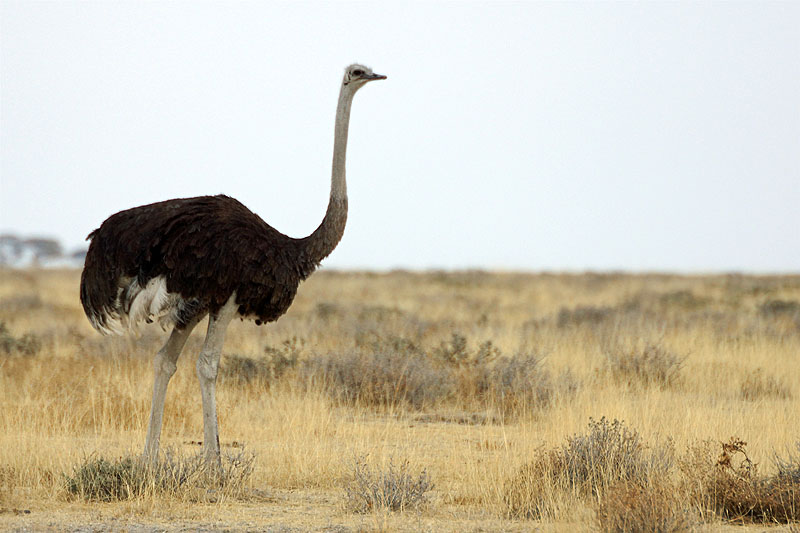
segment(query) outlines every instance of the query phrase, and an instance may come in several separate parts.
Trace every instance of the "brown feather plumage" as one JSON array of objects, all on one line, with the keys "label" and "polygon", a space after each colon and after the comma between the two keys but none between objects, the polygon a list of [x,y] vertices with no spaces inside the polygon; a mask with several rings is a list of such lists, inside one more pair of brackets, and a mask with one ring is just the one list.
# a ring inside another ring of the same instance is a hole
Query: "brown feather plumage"
[{"label": "brown feather plumage", "polygon": [[217,311],[235,291],[239,314],[264,322],[274,321],[287,311],[295,296],[298,285],[316,269],[321,258],[311,257],[304,243],[307,239],[293,239],[274,229],[237,200],[224,195],[169,200],[122,211],[110,217],[89,236],[91,240],[81,281],[81,301],[88,316],[101,325],[110,317],[119,317],[119,290],[127,279],[133,279],[143,288],[153,278],[164,276],[168,292],[181,296],[184,305],[175,324],[180,328],[197,315]]}]

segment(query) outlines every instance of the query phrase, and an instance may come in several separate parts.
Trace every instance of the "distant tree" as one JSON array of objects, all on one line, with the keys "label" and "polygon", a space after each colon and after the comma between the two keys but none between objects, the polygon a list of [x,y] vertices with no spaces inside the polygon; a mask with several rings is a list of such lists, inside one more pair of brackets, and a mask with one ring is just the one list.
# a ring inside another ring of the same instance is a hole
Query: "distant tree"
[{"label": "distant tree", "polygon": [[33,256],[36,261],[40,261],[43,259],[59,257],[63,254],[61,245],[57,240],[48,238],[30,238],[23,241],[23,245],[28,248],[33,252]]},{"label": "distant tree", "polygon": [[22,252],[22,246],[21,241],[17,236],[9,234],[0,235],[0,263],[5,265],[13,263],[18,259]]},{"label": "distant tree", "polygon": [[0,265],[25,266],[32,264],[36,264],[49,259],[57,259],[63,257],[63,250],[61,244],[55,239],[43,237],[35,237],[24,239],[12,234],[4,234],[0,236]]},{"label": "distant tree", "polygon": [[74,260],[77,261],[83,262],[84,261],[87,254],[88,250],[87,248],[83,248],[74,251],[69,254],[69,257]]}]

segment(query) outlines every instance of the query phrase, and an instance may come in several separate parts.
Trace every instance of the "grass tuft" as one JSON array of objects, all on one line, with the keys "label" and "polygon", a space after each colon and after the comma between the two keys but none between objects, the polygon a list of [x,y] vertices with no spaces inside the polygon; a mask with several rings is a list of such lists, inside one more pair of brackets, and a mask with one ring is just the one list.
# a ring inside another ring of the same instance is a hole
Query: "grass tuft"
[{"label": "grass tuft", "polygon": [[432,490],[434,486],[426,470],[416,473],[411,473],[408,461],[404,460],[397,466],[390,460],[388,467],[382,469],[375,466],[371,466],[363,459],[354,459],[349,476],[345,483],[345,506],[349,511],[357,513],[366,513],[376,511],[401,511],[418,508],[427,502],[428,498],[427,492]]},{"label": "grass tuft", "polygon": [[680,372],[684,359],[656,344],[649,343],[641,347],[629,347],[619,346],[603,348],[604,354],[606,358],[604,371],[617,383],[629,385],[639,385],[648,386],[653,385],[664,388],[676,384],[680,378]]},{"label": "grass tuft", "polygon": [[478,396],[487,398],[505,416],[521,413],[529,409],[547,407],[552,403],[556,395],[563,392],[565,396],[570,394],[571,387],[576,384],[568,380],[569,376],[565,373],[562,379],[557,381],[552,378],[551,374],[542,364],[542,358],[534,354],[517,354],[510,357],[502,357],[490,366],[484,366],[477,369],[478,375],[473,378],[478,382],[474,386]]},{"label": "grass tuft", "polygon": [[223,454],[220,467],[211,467],[201,454],[183,458],[171,451],[166,451],[155,465],[138,456],[129,456],[111,460],[101,457],[89,457],[74,468],[72,474],[63,476],[65,490],[71,496],[86,500],[107,502],[128,500],[148,496],[164,496],[197,499],[196,490],[211,489],[202,499],[216,500],[221,496],[230,497],[240,495],[253,470],[255,459],[254,455],[241,451],[235,454]]},{"label": "grass tuft", "polygon": [[739,395],[741,399],[749,401],[756,401],[764,399],[792,399],[792,393],[790,387],[782,380],[773,376],[766,374],[763,369],[759,368],[745,376],[740,386]]}]

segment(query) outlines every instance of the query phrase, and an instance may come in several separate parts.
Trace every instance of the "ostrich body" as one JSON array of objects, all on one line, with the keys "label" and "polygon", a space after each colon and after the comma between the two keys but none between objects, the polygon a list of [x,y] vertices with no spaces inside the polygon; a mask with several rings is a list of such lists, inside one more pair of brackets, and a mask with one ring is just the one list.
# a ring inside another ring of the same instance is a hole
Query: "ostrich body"
[{"label": "ostrich body", "polygon": [[158,454],[166,389],[182,349],[192,330],[205,316],[209,316],[207,334],[196,365],[202,399],[204,430],[203,449],[207,459],[219,462],[219,444],[215,389],[219,361],[227,327],[234,317],[253,319],[259,324],[276,320],[286,312],[295,297],[299,283],[313,273],[323,259],[331,253],[343,235],[347,216],[345,158],[351,102],[356,91],[370,81],[386,78],[361,65],[353,64],[346,69],[337,106],[330,199],[323,221],[311,235],[296,240],[277,231],[235,199],[223,195],[169,200],[122,211],[111,216],[87,238],[91,240],[81,279],[81,300],[86,314],[93,326],[103,334],[122,333],[143,321],[158,320],[165,329],[172,327],[171,335],[155,357],[153,398],[144,454],[155,461]]}]

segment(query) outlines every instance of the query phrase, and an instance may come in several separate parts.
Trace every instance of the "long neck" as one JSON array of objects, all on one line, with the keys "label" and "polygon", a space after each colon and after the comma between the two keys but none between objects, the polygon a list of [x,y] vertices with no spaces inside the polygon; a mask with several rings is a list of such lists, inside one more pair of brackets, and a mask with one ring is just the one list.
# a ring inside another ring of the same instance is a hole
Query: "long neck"
[{"label": "long neck", "polygon": [[326,213],[321,224],[312,234],[302,240],[305,248],[305,257],[311,272],[326,257],[332,252],[341,239],[344,232],[347,217],[348,203],[346,185],[346,152],[350,112],[354,92],[343,85],[340,93],[336,116],[333,159],[330,197]]}]

